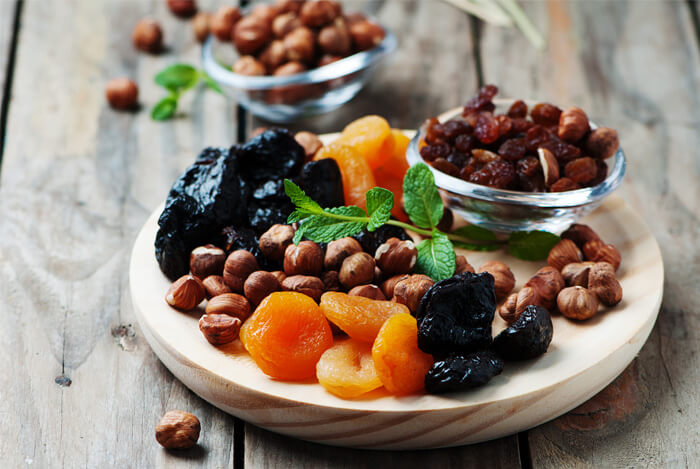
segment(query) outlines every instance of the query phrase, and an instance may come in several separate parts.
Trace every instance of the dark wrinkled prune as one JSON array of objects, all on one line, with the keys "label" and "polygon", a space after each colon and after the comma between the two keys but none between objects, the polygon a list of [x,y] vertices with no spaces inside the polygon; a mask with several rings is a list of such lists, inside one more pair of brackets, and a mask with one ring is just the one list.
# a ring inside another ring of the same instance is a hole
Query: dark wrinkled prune
[{"label": "dark wrinkled prune", "polygon": [[549,311],[541,306],[529,305],[512,324],[497,335],[493,342],[492,348],[505,360],[524,360],[537,357],[546,352],[553,336],[553,326]]},{"label": "dark wrinkled prune", "polygon": [[244,179],[256,185],[271,179],[280,179],[294,176],[300,171],[305,159],[305,151],[288,131],[276,128],[268,130],[249,140],[244,144],[233,148],[239,161],[241,173]]},{"label": "dark wrinkled prune", "polygon": [[425,161],[433,161],[439,158],[446,158],[450,153],[450,148],[448,144],[444,143],[435,143],[424,146],[420,149],[420,153],[422,157]]},{"label": "dark wrinkled prune", "polygon": [[326,158],[318,161],[312,161],[305,164],[297,180],[298,184],[312,200],[318,202],[321,207],[325,208],[341,206],[345,205],[341,172],[335,160],[330,158]]},{"label": "dark wrinkled prune", "polygon": [[475,183],[492,187],[504,189],[509,187],[515,179],[516,175],[512,164],[503,160],[495,160],[486,164],[480,169],[469,176],[469,182]]},{"label": "dark wrinkled prune", "polygon": [[497,153],[503,158],[510,161],[514,161],[518,160],[524,156],[527,150],[524,139],[522,138],[514,138],[504,142],[498,149]]},{"label": "dark wrinkled prune", "polygon": [[467,115],[475,112],[488,111],[493,111],[495,107],[492,102],[493,99],[498,92],[498,88],[494,85],[487,84],[480,89],[477,95],[468,101],[463,110],[463,115]]},{"label": "dark wrinkled prune", "polygon": [[481,113],[477,115],[474,127],[474,135],[481,143],[488,144],[496,141],[499,137],[499,125],[497,120],[489,113]]},{"label": "dark wrinkled prune", "polygon": [[443,133],[445,137],[450,141],[454,141],[458,136],[463,135],[469,134],[473,130],[469,124],[463,120],[458,119],[448,121],[443,124]]},{"label": "dark wrinkled prune", "polygon": [[456,149],[461,152],[467,154],[475,147],[477,142],[476,138],[471,135],[463,135],[458,136],[455,140],[454,144]]},{"label": "dark wrinkled prune", "polygon": [[374,254],[379,246],[385,243],[389,238],[394,237],[398,238],[401,240],[412,240],[403,228],[391,225],[383,225],[376,230],[371,232],[365,230],[353,237],[361,244],[364,251],[369,253]]},{"label": "dark wrinkled prune", "polygon": [[512,118],[524,118],[527,116],[528,108],[527,104],[521,100],[517,100],[511,105],[507,113],[508,116]]},{"label": "dark wrinkled prune", "polygon": [[493,352],[488,350],[484,350],[466,355],[451,355],[443,360],[436,361],[429,370],[425,377],[425,390],[431,394],[466,390],[487,384],[495,376],[501,373],[504,367],[503,360]]},{"label": "dark wrinkled prune", "polygon": [[237,250],[246,250],[252,253],[256,258],[261,268],[266,268],[277,267],[271,264],[259,249],[259,240],[252,229],[232,226],[228,226],[223,228],[211,242],[225,250],[228,253]]},{"label": "dark wrinkled prune", "polygon": [[415,314],[418,322],[418,347],[425,352],[440,356],[445,356],[451,353],[466,353],[487,348],[491,342],[491,324],[493,320],[496,303],[493,277],[488,273],[474,274],[466,272],[434,284],[423,297]]},{"label": "dark wrinkled prune", "polygon": [[247,217],[245,207],[248,196],[246,184],[241,180],[237,161],[233,152],[226,149],[218,149],[206,148],[195,162],[184,172],[171,188],[158,222],[160,228],[156,236],[155,247],[156,258],[163,273],[173,281],[188,272],[190,251],[197,246],[206,244],[226,225],[244,223]]},{"label": "dark wrinkled prune", "polygon": [[458,177],[460,170],[457,166],[453,164],[446,159],[442,158],[439,158],[432,162],[432,166],[439,171],[440,171],[454,177]]},{"label": "dark wrinkled prune", "polygon": [[266,181],[255,189],[251,195],[248,204],[248,209],[249,224],[256,234],[260,235],[266,231],[271,225],[279,223],[285,223],[288,217],[294,209],[294,207],[284,190],[283,180],[279,179]]},{"label": "dark wrinkled prune", "polygon": [[549,103],[539,103],[535,105],[531,111],[531,118],[536,124],[548,127],[557,126],[558,124],[561,113],[561,109]]}]

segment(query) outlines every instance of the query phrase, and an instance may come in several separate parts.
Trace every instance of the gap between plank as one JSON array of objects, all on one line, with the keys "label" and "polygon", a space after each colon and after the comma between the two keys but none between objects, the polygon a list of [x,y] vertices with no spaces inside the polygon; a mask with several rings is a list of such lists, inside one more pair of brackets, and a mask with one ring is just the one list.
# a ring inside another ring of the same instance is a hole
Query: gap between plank
[{"label": "gap between plank", "polygon": [[518,449],[521,469],[532,469],[532,460],[530,450],[529,440],[528,435],[528,430],[517,433]]},{"label": "gap between plank", "polygon": [[3,93],[3,101],[0,105],[0,172],[1,170],[1,165],[4,153],[4,148],[7,125],[7,119],[9,112],[9,107],[13,78],[16,55],[18,45],[17,43],[20,25],[20,19],[23,6],[24,0],[16,0],[12,24],[12,31],[9,48],[8,60],[6,70],[0,71],[0,73],[5,73],[6,78]]},{"label": "gap between plank", "polygon": [[689,8],[691,20],[693,27],[698,48],[700,48],[700,17],[698,11],[698,4],[697,0],[687,0],[686,4]]}]

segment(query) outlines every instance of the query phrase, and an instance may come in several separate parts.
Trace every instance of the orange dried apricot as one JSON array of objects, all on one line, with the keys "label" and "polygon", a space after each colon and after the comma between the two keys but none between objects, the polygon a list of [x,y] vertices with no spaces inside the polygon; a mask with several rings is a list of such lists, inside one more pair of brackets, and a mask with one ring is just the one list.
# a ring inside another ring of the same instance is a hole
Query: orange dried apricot
[{"label": "orange dried apricot", "polygon": [[344,398],[354,398],[380,387],[382,383],[377,374],[372,357],[370,344],[350,339],[334,345],[323,353],[316,366],[316,372],[319,383],[329,392]]},{"label": "orange dried apricot", "polygon": [[366,342],[373,342],[384,322],[393,315],[401,313],[410,313],[405,305],[388,301],[380,301],[358,296],[350,296],[344,293],[336,292],[325,292],[321,298],[320,307],[324,315],[352,338]]},{"label": "orange dried apricot", "polygon": [[400,395],[414,393],[424,388],[425,375],[433,364],[432,356],[421,351],[417,344],[417,320],[409,314],[397,314],[388,319],[381,328],[372,347],[372,355],[377,372],[381,381],[389,392]]},{"label": "orange dried apricot", "polygon": [[353,147],[368,163],[371,168],[375,168],[379,166],[392,155],[394,144],[390,126],[384,118],[376,115],[367,115],[356,120],[347,125],[343,130],[339,138],[336,142],[344,145]]},{"label": "orange dried apricot", "polygon": [[383,163],[379,169],[394,176],[402,181],[409,167],[406,158],[406,153],[410,140],[400,129],[393,129],[391,130],[394,143],[393,151],[390,157],[385,161]]},{"label": "orange dried apricot", "polygon": [[308,296],[295,292],[275,292],[266,297],[260,304],[252,316],[245,321],[240,331],[240,339],[256,363],[264,373],[274,378],[285,380],[300,380],[315,376],[316,364],[323,352],[331,346],[333,342],[330,326],[316,303]]},{"label": "orange dried apricot", "polygon": [[402,205],[403,191],[403,178],[398,178],[392,174],[384,167],[381,167],[374,170],[375,181],[378,187],[384,188],[390,191],[394,194],[394,205],[391,211],[392,215],[401,221],[408,222],[409,219]]},{"label": "orange dried apricot", "polygon": [[323,147],[316,153],[315,160],[327,158],[331,158],[336,161],[340,169],[343,183],[345,200],[346,205],[355,205],[366,209],[366,202],[365,195],[367,191],[376,186],[375,179],[369,166],[365,160],[354,148],[333,142],[332,144]]}]

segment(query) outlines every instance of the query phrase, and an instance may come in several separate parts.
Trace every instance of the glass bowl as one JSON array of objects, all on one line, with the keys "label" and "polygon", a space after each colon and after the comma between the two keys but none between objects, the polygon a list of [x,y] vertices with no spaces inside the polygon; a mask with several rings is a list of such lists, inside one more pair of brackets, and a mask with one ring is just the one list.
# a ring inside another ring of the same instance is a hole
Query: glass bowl
[{"label": "glass bowl", "polygon": [[360,91],[383,58],[392,53],[397,47],[396,37],[383,25],[386,34],[384,40],[377,46],[369,50],[356,53],[330,64],[301,73],[287,76],[249,76],[233,73],[229,67],[221,64],[233,64],[238,55],[232,44],[219,42],[211,34],[202,47],[202,61],[204,70],[214,79],[227,96],[235,100],[255,115],[272,122],[283,123],[334,110],[350,100]]},{"label": "glass bowl", "polygon": [[[507,233],[515,231],[545,230],[558,234],[578,219],[587,215],[599,206],[603,199],[619,187],[625,174],[626,158],[621,148],[610,160],[612,164],[605,180],[596,186],[566,192],[546,193],[536,193],[497,189],[468,182],[439,171],[428,165],[434,175],[436,184],[440,190],[448,207],[468,222],[499,233]],[[425,128],[421,127],[411,141],[407,151],[407,162],[412,166],[424,161],[419,153],[420,143],[424,139]],[[437,118],[442,122],[461,115],[462,107],[444,113]],[[495,99],[496,111],[505,111],[514,100]],[[527,102],[528,106],[532,107],[536,102]],[[592,130],[598,127],[591,121]]]}]

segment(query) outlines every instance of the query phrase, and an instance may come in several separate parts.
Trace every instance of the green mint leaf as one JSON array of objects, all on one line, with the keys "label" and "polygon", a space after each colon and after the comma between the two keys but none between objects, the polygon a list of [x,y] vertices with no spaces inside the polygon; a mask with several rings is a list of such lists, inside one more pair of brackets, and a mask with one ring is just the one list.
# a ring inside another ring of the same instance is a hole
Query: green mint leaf
[{"label": "green mint leaf", "polygon": [[217,92],[220,94],[223,94],[223,91],[219,86],[209,75],[202,71],[201,70],[201,75],[200,75],[202,79],[208,87]]},{"label": "green mint leaf", "polygon": [[479,244],[457,241],[452,240],[455,247],[472,251],[494,251],[499,249],[504,246],[497,244]]},{"label": "green mint leaf", "polygon": [[480,241],[498,241],[497,235],[491,231],[476,225],[467,225],[456,229],[451,233],[455,235],[473,240]]},{"label": "green mint leaf", "polygon": [[426,164],[421,163],[410,168],[407,172],[403,182],[404,200],[404,207],[410,219],[417,227],[432,229],[440,222],[443,214],[443,202],[435,185],[434,176]]},{"label": "green mint leaf", "polygon": [[323,212],[323,209],[314,201],[308,196],[305,193],[300,187],[288,179],[284,179],[284,184],[285,192],[297,209],[295,212],[299,212],[300,216],[304,215],[309,216],[307,215],[319,214]]},{"label": "green mint leaf", "polygon": [[303,220],[295,234],[293,241],[296,244],[304,238],[320,243],[329,242],[341,238],[355,235],[361,232],[367,225],[368,219],[364,210],[356,206],[346,206],[327,209],[320,214],[313,215]]},{"label": "green mint leaf", "polygon": [[521,231],[512,233],[509,238],[509,253],[513,256],[525,260],[534,261],[546,259],[552,247],[560,241],[560,237],[554,234],[544,231],[535,231],[525,232]]},{"label": "green mint leaf", "polygon": [[151,112],[151,119],[158,121],[163,121],[168,119],[172,117],[175,113],[177,109],[178,101],[174,96],[169,96],[164,98],[156,104],[153,108]]},{"label": "green mint leaf", "polygon": [[372,232],[389,221],[394,203],[394,196],[392,192],[383,188],[375,187],[366,193],[366,198],[367,214],[371,217],[367,227],[368,231]]},{"label": "green mint leaf", "polygon": [[432,238],[428,238],[420,242],[417,246],[418,253],[416,262],[415,271],[429,276],[436,282],[453,276],[456,268],[456,255],[451,241],[441,232],[434,230]]},{"label": "green mint leaf", "polygon": [[200,78],[200,72],[195,68],[186,64],[175,64],[165,68],[156,75],[154,79],[156,83],[165,88],[174,92],[180,91],[194,87],[198,82]]},{"label": "green mint leaf", "polygon": [[303,213],[296,210],[294,210],[289,216],[287,220],[287,224],[291,224],[293,223],[300,222],[300,221],[308,216]]}]

